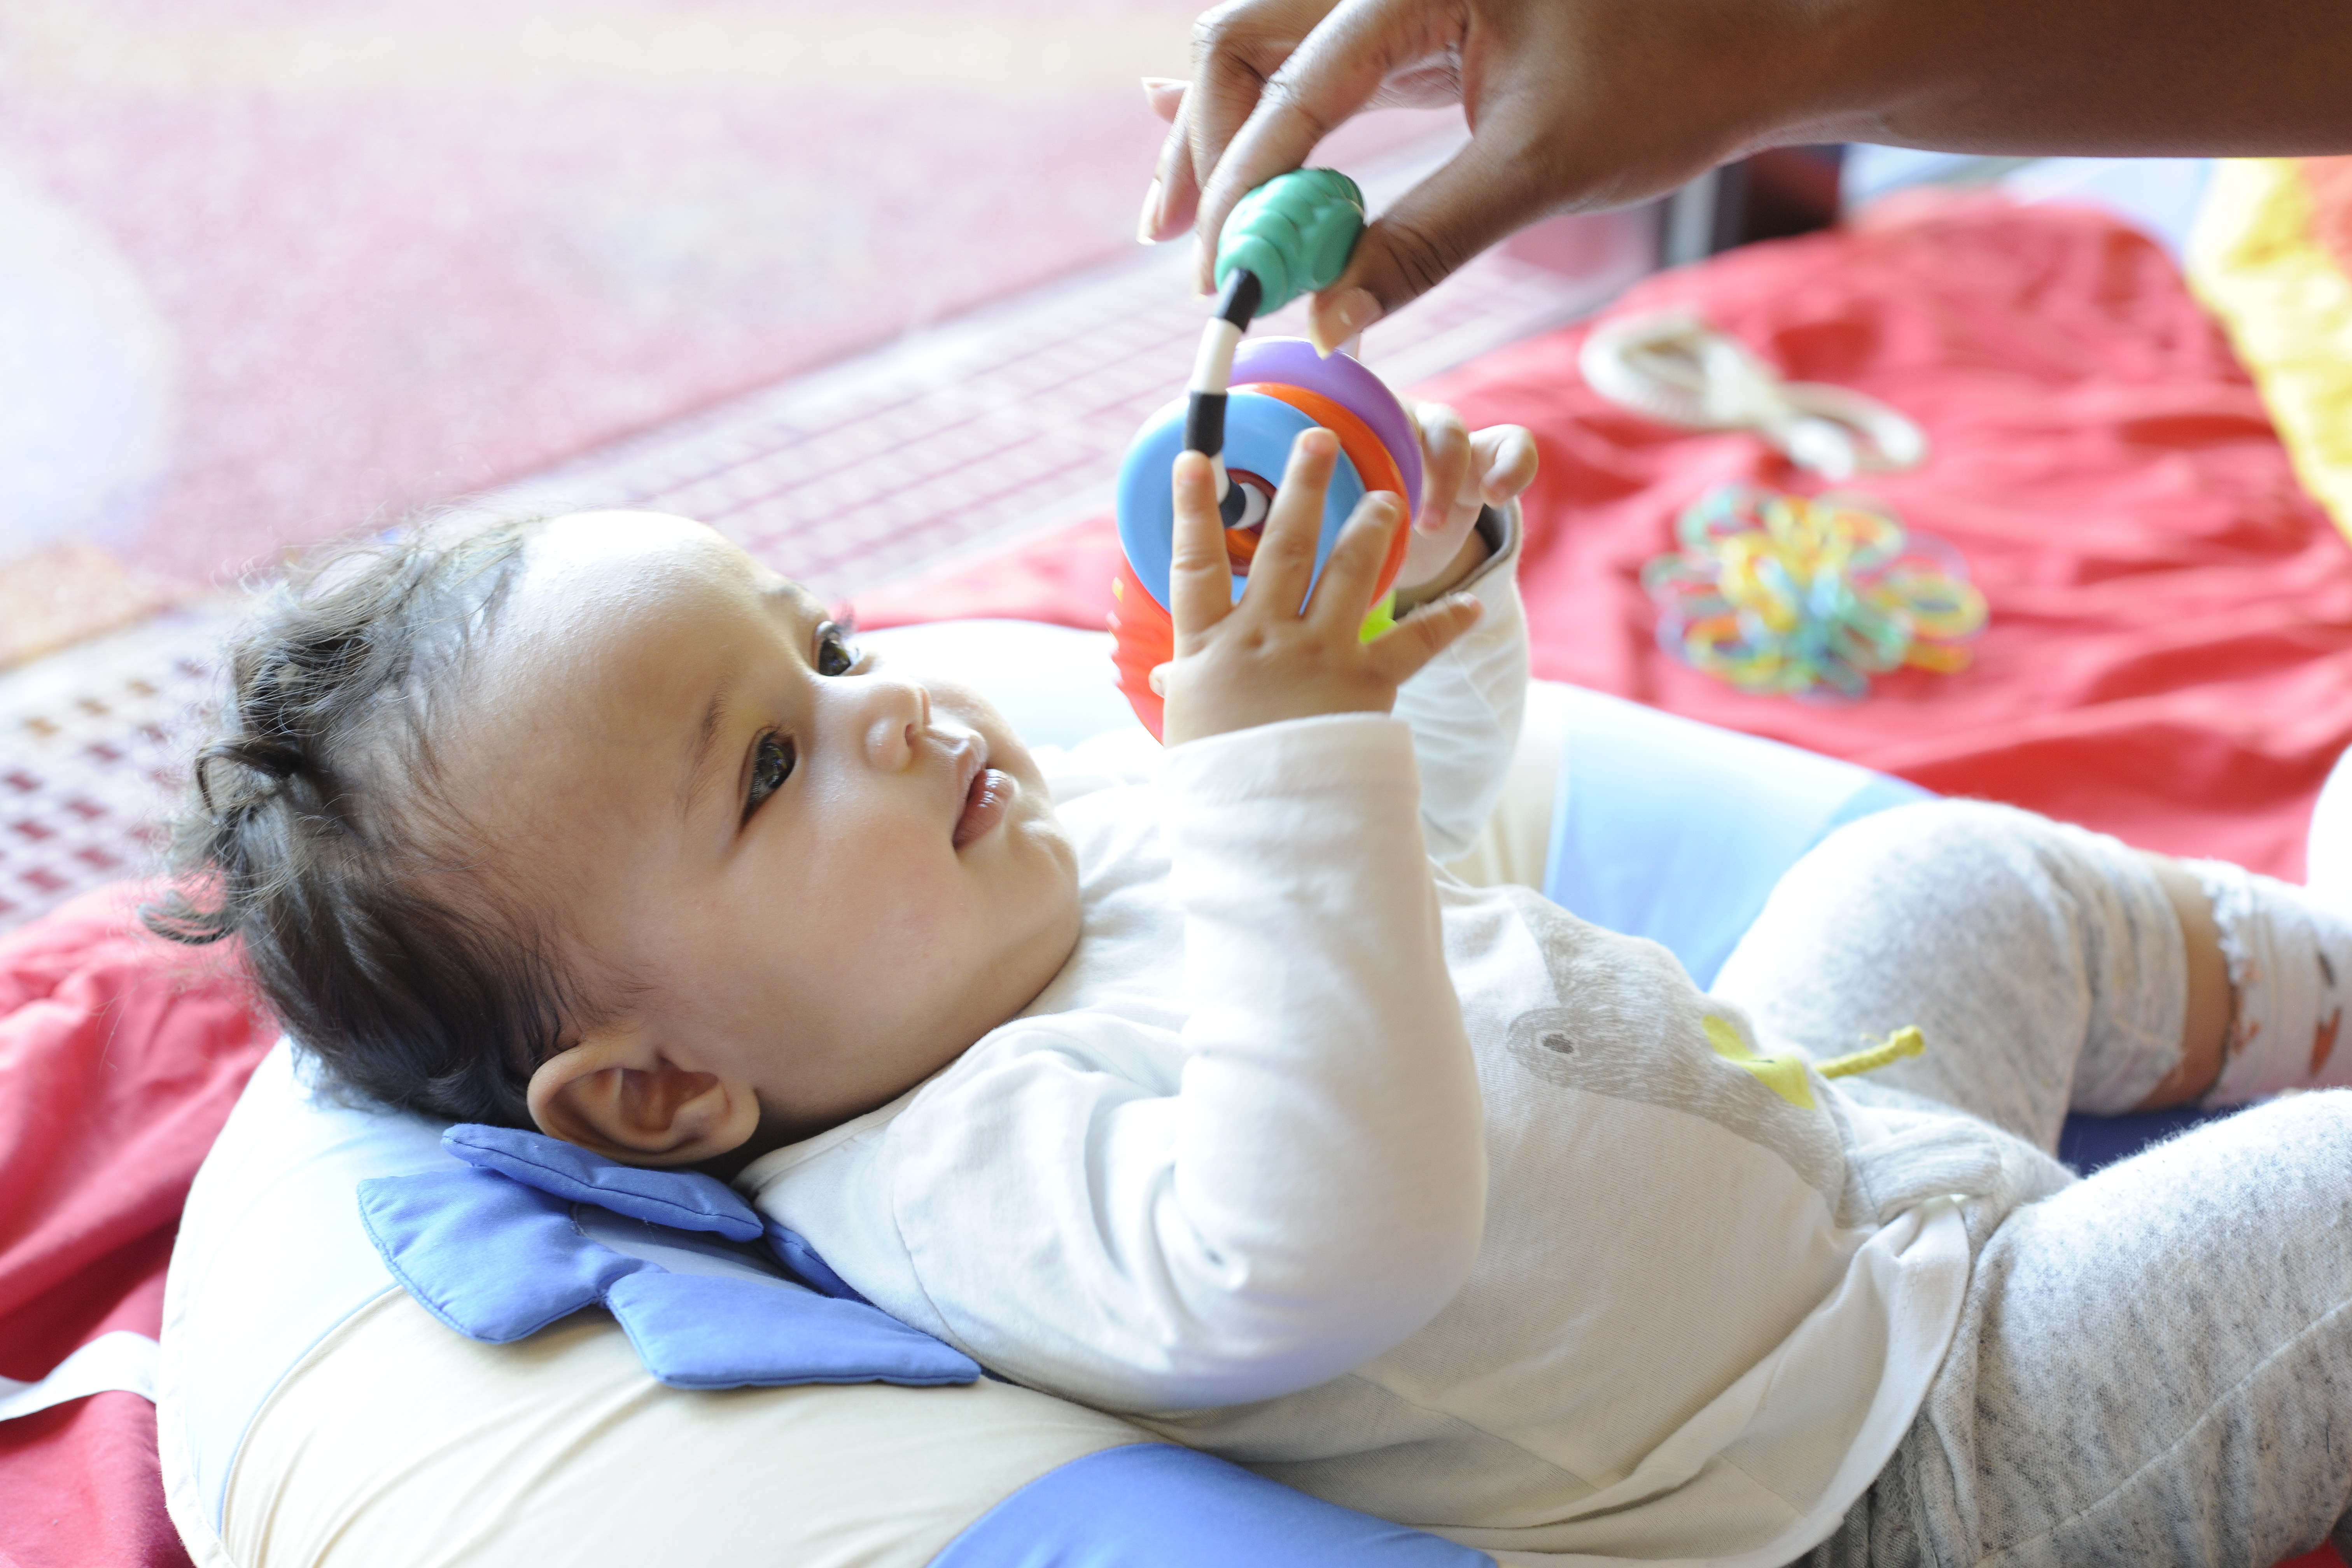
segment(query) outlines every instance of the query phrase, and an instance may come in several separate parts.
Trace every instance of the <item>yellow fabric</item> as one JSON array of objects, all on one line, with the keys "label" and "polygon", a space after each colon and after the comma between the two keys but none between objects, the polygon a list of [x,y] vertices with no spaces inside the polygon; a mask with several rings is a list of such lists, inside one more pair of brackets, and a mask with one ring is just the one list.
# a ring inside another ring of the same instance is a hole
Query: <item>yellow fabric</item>
[{"label": "yellow fabric", "polygon": [[1716,1053],[1748,1071],[1789,1103],[1805,1110],[1816,1108],[1806,1077],[1806,1058],[1790,1054],[1757,1055],[1726,1020],[1710,1014],[1703,1018],[1702,1028]]},{"label": "yellow fabric", "polygon": [[1922,1031],[1915,1026],[1907,1026],[1895,1031],[1883,1042],[1861,1051],[1823,1060],[1815,1064],[1815,1068],[1823,1078],[1834,1078],[1872,1072],[1903,1058],[1922,1055],[1926,1047]]},{"label": "yellow fabric", "polygon": [[2315,233],[2315,209],[2309,187],[2294,159],[2225,161],[2217,164],[2189,239],[2186,268],[2191,289],[2229,331],[2240,357],[2253,376],[2305,489],[2326,508],[2341,530],[2352,537],[2352,279]]}]

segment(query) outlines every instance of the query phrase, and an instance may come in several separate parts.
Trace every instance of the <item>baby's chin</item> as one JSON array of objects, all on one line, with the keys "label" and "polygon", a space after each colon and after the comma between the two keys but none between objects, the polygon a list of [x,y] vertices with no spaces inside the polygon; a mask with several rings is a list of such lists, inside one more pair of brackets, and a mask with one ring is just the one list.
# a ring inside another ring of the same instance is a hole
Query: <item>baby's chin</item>
[{"label": "baby's chin", "polygon": [[1076,947],[1083,920],[1078,859],[1075,842],[1047,799],[1038,799],[1034,814],[1005,826],[1021,840],[1014,847],[1022,857],[1032,861],[1036,879],[1022,919],[1030,934],[1021,943],[1024,972],[1034,983],[1020,998],[1023,1005],[1059,971]]}]

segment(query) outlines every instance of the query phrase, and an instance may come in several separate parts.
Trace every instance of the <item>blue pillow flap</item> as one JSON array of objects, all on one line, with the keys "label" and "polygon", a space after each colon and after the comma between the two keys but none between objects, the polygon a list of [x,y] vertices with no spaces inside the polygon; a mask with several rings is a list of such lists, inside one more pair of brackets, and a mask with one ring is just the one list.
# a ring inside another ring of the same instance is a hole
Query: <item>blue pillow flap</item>
[{"label": "blue pillow flap", "polygon": [[910,1328],[869,1306],[827,1298],[789,1282],[647,1270],[617,1279],[605,1299],[650,1373],[667,1385],[695,1388],[881,1382],[908,1385],[968,1384],[981,1373],[977,1363],[945,1343]]},{"label": "blue pillow flap", "polygon": [[[796,1235],[768,1224],[724,1185],[697,1173],[635,1170],[530,1132],[464,1125],[445,1134],[445,1148],[468,1163],[460,1169],[367,1179],[357,1187],[362,1223],[393,1277],[443,1323],[478,1342],[507,1343],[599,1302],[613,1311],[649,1373],[667,1385],[698,1389],[874,1382],[922,1386],[971,1383],[982,1370],[964,1354],[865,1302]],[[817,1289],[751,1273],[699,1272],[711,1232],[741,1244],[766,1234],[769,1249]],[[631,1239],[608,1244],[583,1229],[581,1212],[601,1208],[646,1227],[650,1256],[636,1256]]]},{"label": "blue pillow flap", "polygon": [[571,1219],[569,1202],[487,1172],[469,1169],[368,1179],[357,1187],[362,1221],[394,1278],[437,1319],[470,1338],[498,1344],[520,1339],[603,1299],[613,1281],[651,1265],[586,1241]]},{"label": "blue pillow flap", "polygon": [[457,1124],[443,1133],[443,1147],[455,1157],[572,1202],[587,1203],[654,1224],[718,1234],[738,1242],[756,1240],[766,1227],[759,1214],[723,1183],[696,1172],[634,1168],[537,1132],[480,1124]]}]

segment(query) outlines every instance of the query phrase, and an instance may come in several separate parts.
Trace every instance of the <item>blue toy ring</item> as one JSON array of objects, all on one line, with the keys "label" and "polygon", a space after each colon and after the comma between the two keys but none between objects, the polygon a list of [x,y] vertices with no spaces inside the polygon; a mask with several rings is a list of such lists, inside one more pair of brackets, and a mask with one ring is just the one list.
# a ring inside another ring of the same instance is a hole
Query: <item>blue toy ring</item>
[{"label": "blue toy ring", "polygon": [[[1174,522],[1171,472],[1183,448],[1187,398],[1179,398],[1161,408],[1144,426],[1128,449],[1119,474],[1117,513],[1122,547],[1139,584],[1164,610],[1169,606]],[[1271,396],[1245,392],[1232,393],[1225,412],[1223,458],[1228,470],[1260,476],[1271,485],[1278,485],[1297,436],[1317,426],[1306,414]],[[1343,527],[1367,492],[1354,465],[1342,453],[1338,456],[1326,500],[1315,563],[1318,579]],[[1233,592],[1237,601],[1244,583],[1236,576]]]}]

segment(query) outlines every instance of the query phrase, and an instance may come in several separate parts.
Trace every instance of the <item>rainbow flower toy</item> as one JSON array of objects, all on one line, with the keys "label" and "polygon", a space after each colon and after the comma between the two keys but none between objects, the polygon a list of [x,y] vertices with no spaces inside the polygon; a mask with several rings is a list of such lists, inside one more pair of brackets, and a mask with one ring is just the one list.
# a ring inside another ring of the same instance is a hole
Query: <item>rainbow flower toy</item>
[{"label": "rainbow flower toy", "polygon": [[[1316,569],[1318,575],[1348,517],[1368,491],[1384,489],[1402,495],[1410,511],[1418,509],[1423,472],[1418,430],[1398,399],[1375,374],[1344,352],[1321,357],[1305,339],[1242,340],[1253,318],[1337,280],[1363,227],[1362,197],[1354,183],[1334,170],[1297,170],[1258,187],[1235,206],[1221,232],[1216,273],[1220,292],[1198,353],[1187,395],[1159,410],[1145,424],[1125,455],[1118,485],[1117,517],[1124,560],[1113,587],[1117,606],[1111,618],[1119,689],[1155,737],[1162,733],[1162,700],[1149,686],[1150,672],[1174,655],[1169,583],[1173,542],[1172,464],[1182,450],[1202,451],[1214,466],[1237,598],[1295,437],[1318,425],[1333,432],[1341,446],[1324,508]],[[1391,590],[1405,557],[1410,530],[1400,529],[1377,584],[1378,601],[1363,629],[1370,637],[1392,623]]]},{"label": "rainbow flower toy", "polygon": [[1832,702],[1867,696],[1872,677],[1907,666],[1947,674],[1965,668],[1987,618],[1987,605],[1957,550],[1928,536],[1909,533],[1893,512],[1868,498],[1835,493],[1811,498],[1736,485],[1716,489],[1682,514],[1677,526],[1679,550],[1653,559],[1643,570],[1642,584],[1662,610],[1657,637],[1664,651],[1743,691]]}]

